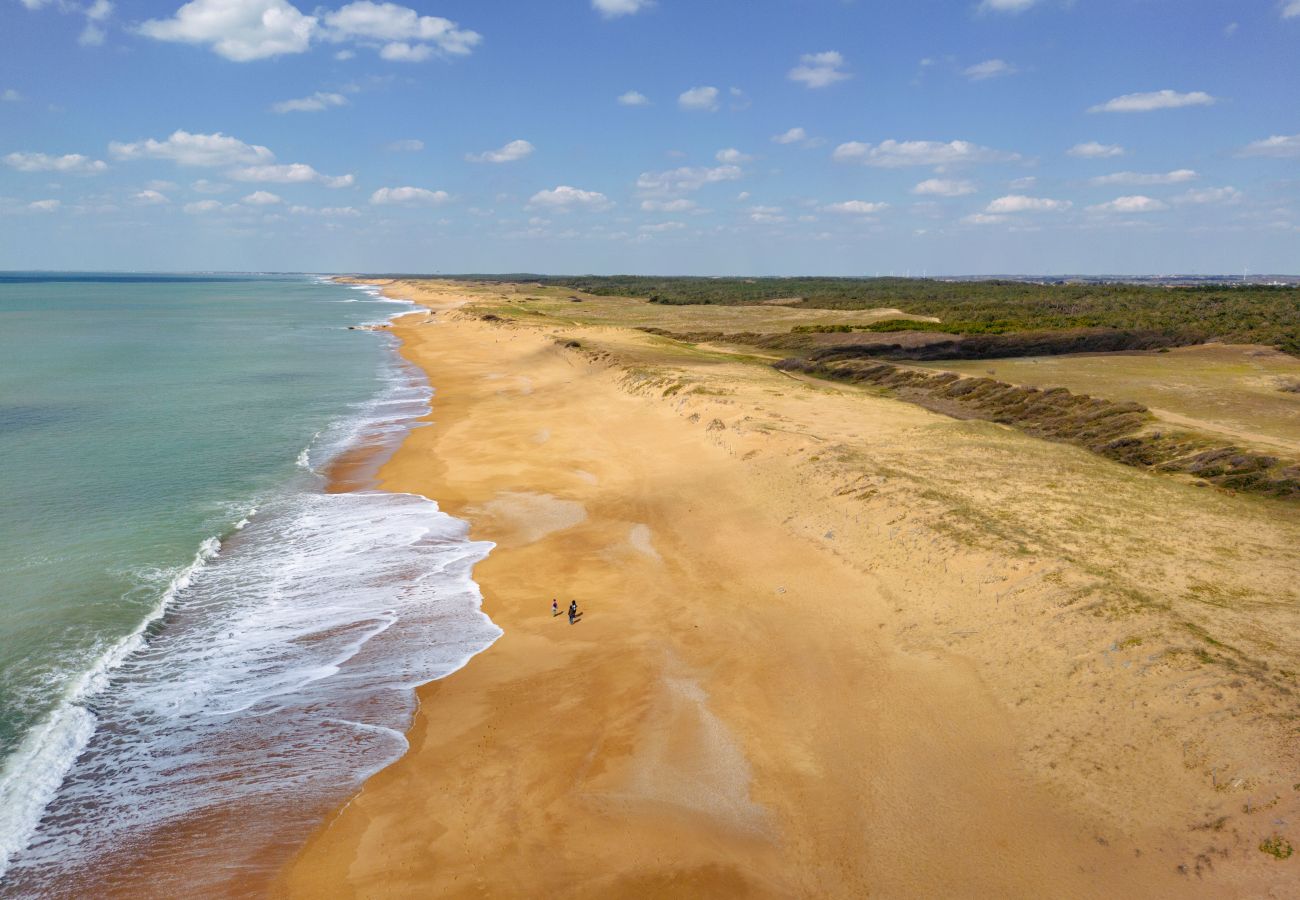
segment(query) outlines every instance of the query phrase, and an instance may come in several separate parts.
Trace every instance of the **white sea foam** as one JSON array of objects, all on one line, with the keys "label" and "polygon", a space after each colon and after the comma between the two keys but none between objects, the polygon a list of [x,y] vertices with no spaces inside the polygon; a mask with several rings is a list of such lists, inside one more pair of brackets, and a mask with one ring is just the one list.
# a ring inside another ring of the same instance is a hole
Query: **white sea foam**
[{"label": "white sea foam", "polygon": [[[482,612],[470,569],[492,546],[466,539],[467,525],[440,512],[434,502],[418,496],[374,491],[330,495],[302,483],[229,512],[237,518],[225,549],[216,538],[204,542],[190,565],[175,573],[137,629],[104,651],[67,689],[58,710],[28,736],[0,773],[0,896],[85,896],[116,853],[127,862],[151,853],[164,855],[185,882],[152,885],[160,894],[200,892],[270,847],[291,845],[363,780],[404,753],[416,686],[452,673],[502,633]],[[420,373],[393,356],[381,375],[381,390],[317,435],[297,460],[309,471],[364,438],[395,443],[429,407],[432,391]],[[237,833],[222,833],[219,847],[175,839],[175,824],[190,817],[247,808]],[[372,300],[393,304],[371,288]]]},{"label": "white sea foam", "polygon": [[196,573],[220,552],[221,542],[213,537],[202,542],[194,560],[174,576],[153,607],[134,630],[97,654],[90,665],[66,684],[59,703],[46,718],[28,733],[0,772],[0,878],[6,873],[10,859],[26,848],[47,806],[95,731],[96,717],[83,705],[108,686],[110,674],[132,654],[144,646],[147,629],[162,616],[179,591],[189,587]]}]

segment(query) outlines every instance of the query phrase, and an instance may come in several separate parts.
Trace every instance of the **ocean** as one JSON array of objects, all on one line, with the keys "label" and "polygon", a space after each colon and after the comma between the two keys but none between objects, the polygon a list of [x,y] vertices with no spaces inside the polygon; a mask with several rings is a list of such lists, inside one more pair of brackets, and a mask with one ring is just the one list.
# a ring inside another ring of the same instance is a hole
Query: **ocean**
[{"label": "ocean", "polygon": [[368,489],[332,494],[323,475],[331,461],[362,442],[391,448],[428,413],[432,390],[420,372],[402,362],[388,333],[354,328],[410,309],[369,289],[307,277],[0,274],[0,773],[0,896],[83,896],[110,888],[118,872],[157,869],[148,892],[163,895],[222,890],[267,873],[366,778],[401,755],[414,705],[413,687],[452,672],[501,634],[482,612],[471,570],[492,545],[468,540],[466,524],[439,511],[433,499]]}]

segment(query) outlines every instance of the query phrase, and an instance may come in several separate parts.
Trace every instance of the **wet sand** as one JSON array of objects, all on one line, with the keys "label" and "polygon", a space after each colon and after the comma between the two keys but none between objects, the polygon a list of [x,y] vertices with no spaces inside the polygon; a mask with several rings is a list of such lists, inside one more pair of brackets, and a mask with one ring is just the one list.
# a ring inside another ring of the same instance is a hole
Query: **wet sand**
[{"label": "wet sand", "polygon": [[[502,325],[458,313],[455,289],[420,291],[404,285],[389,289],[439,310],[402,318],[393,327],[406,358],[426,371],[436,390],[430,427],[414,430],[380,472],[380,487],[430,496],[498,547],[475,571],[488,613],[506,634],[458,673],[422,688],[408,755],[368,782],[281,874],[272,893],[284,897],[538,896],[910,896],[1089,897],[1282,896],[1278,872],[1250,858],[1236,866],[1234,888],[1187,868],[1195,853],[1184,824],[1144,797],[1119,815],[1105,793],[1087,798],[1046,774],[1026,720],[982,661],[900,628],[900,587],[882,568],[908,571],[923,604],[960,606],[956,585],[985,576],[969,558],[931,571],[903,545],[867,545],[847,531],[810,534],[803,510],[836,503],[833,492],[792,464],[790,444],[748,444],[730,427],[650,398],[633,373],[607,356],[567,349],[545,330]],[[930,428],[936,416],[883,400],[909,427]],[[579,623],[551,615],[551,598],[580,604]]]}]

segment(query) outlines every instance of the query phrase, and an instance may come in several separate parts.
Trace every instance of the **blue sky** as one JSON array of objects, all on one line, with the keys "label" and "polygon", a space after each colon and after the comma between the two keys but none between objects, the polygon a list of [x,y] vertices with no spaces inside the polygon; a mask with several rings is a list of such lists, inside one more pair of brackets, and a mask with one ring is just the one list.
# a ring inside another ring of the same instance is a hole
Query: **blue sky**
[{"label": "blue sky", "polygon": [[855,0],[573,0],[293,5],[298,0],[0,0],[0,268],[738,274],[1300,272],[1300,0]]}]

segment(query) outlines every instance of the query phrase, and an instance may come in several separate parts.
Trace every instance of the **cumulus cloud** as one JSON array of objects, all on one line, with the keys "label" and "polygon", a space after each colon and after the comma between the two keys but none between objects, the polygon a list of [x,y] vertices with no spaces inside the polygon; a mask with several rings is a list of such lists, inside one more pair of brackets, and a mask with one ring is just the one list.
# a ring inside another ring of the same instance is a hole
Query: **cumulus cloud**
[{"label": "cumulus cloud", "polygon": [[641,202],[640,207],[643,211],[652,212],[684,212],[691,211],[697,208],[697,204],[691,200],[683,198],[669,200],[658,200],[648,199]]},{"label": "cumulus cloud", "polygon": [[1126,152],[1122,146],[1091,141],[1077,144],[1066,151],[1068,155],[1081,158],[1111,158],[1121,156]]},{"label": "cumulus cloud", "polygon": [[653,0],[592,0],[591,4],[593,8],[605,18],[610,19],[635,14],[651,6]]},{"label": "cumulus cloud", "polygon": [[770,206],[752,206],[749,211],[749,220],[757,224],[778,224],[786,221],[786,216],[780,215],[782,207]]},{"label": "cumulus cloud", "polygon": [[228,59],[241,62],[306,51],[317,28],[317,18],[303,14],[286,0],[193,0],[179,8],[171,19],[147,20],[139,28],[140,33],[157,40],[210,45],[215,52]]},{"label": "cumulus cloud", "polygon": [[61,206],[61,201],[57,199],[46,199],[31,202],[27,205],[27,209],[36,212],[56,212]]},{"label": "cumulus cloud", "polygon": [[1211,204],[1231,204],[1239,202],[1243,199],[1244,195],[1233,187],[1228,186],[1217,188],[1191,189],[1175,198],[1174,202],[1181,204],[1206,205]]},{"label": "cumulus cloud", "polygon": [[974,213],[964,217],[961,221],[968,224],[983,225],[989,225],[1002,223],[1008,220],[1005,215],[984,213]]},{"label": "cumulus cloud", "polygon": [[771,138],[772,142],[785,145],[803,142],[807,140],[807,134],[804,128],[800,127],[792,127],[786,131]]},{"label": "cumulus cloud", "polygon": [[682,109],[696,111],[716,111],[719,107],[718,101],[719,93],[718,88],[711,86],[702,86],[689,89],[681,94],[678,99],[678,104]]},{"label": "cumulus cloud", "polygon": [[617,102],[621,105],[634,107],[650,105],[650,100],[643,94],[635,90],[629,90],[617,98]]},{"label": "cumulus cloud", "polygon": [[970,80],[977,81],[1015,74],[1019,71],[1017,67],[1000,59],[992,59],[973,65],[963,70],[963,75]]},{"label": "cumulus cloud", "polygon": [[709,184],[738,180],[743,176],[743,172],[738,166],[729,164],[715,167],[682,167],[672,170],[660,172],[642,172],[636,183],[637,190],[644,194],[678,194],[697,190]]},{"label": "cumulus cloud", "polygon": [[560,185],[553,189],[539,191],[530,198],[528,206],[560,212],[581,209],[596,211],[607,209],[612,205],[607,196],[601,192],[583,190],[567,185]]},{"label": "cumulus cloud", "polygon": [[919,195],[951,197],[968,195],[975,192],[977,188],[973,182],[966,180],[936,179],[928,179],[919,183],[912,188],[911,193]]},{"label": "cumulus cloud", "polygon": [[296,205],[289,208],[290,213],[296,215],[309,215],[330,218],[350,218],[359,216],[360,212],[352,207],[332,207],[314,208],[300,205]]},{"label": "cumulus cloud", "polygon": [[382,205],[438,206],[447,202],[450,198],[449,194],[442,190],[433,191],[427,189],[408,186],[403,187],[381,188],[375,191],[370,198],[370,204]]},{"label": "cumulus cloud", "polygon": [[300,112],[314,112],[347,105],[349,100],[343,95],[338,93],[316,92],[310,96],[278,102],[272,105],[272,110],[277,113]]},{"label": "cumulus cloud", "polygon": [[342,188],[352,186],[355,182],[355,176],[350,174],[339,176],[328,176],[319,172],[309,165],[300,163],[292,164],[272,164],[241,167],[228,172],[228,177],[238,181],[288,184],[301,183],[319,183],[330,188]]},{"label": "cumulus cloud", "polygon": [[191,188],[195,191],[202,194],[215,194],[222,193],[230,189],[230,185],[222,183],[213,182],[207,179],[199,179],[192,183]]},{"label": "cumulus cloud", "polygon": [[119,160],[151,159],[166,159],[183,166],[198,167],[211,167],[271,161],[275,156],[267,147],[252,145],[221,133],[199,134],[178,130],[163,141],[152,139],[131,143],[113,142],[109,144],[110,153]]},{"label": "cumulus cloud", "polygon": [[534,152],[534,146],[526,140],[513,140],[497,150],[492,150],[474,154],[466,154],[466,159],[471,162],[500,164],[517,161],[526,158]]},{"label": "cumulus cloud", "polygon": [[888,207],[888,203],[878,202],[870,202],[858,200],[851,200],[828,204],[820,208],[825,212],[852,215],[870,215],[882,211]]},{"label": "cumulus cloud", "polygon": [[681,230],[687,227],[685,223],[678,221],[667,221],[661,223],[649,224],[640,226],[638,230],[646,234],[657,233],[661,233]]},{"label": "cumulus cloud", "polygon": [[1213,105],[1217,100],[1207,93],[1200,91],[1182,93],[1167,89],[1153,92],[1126,94],[1088,108],[1090,113],[1107,112],[1138,112],[1206,105]]},{"label": "cumulus cloud", "polygon": [[751,161],[753,157],[735,148],[726,148],[718,151],[714,157],[721,163],[734,165]]},{"label": "cumulus cloud", "polygon": [[203,200],[185,204],[183,210],[186,214],[193,215],[199,215],[222,210],[223,206],[219,201],[213,200]]},{"label": "cumulus cloud", "polygon": [[474,31],[459,28],[455,22],[442,17],[419,15],[415,10],[392,3],[375,3],[370,0],[358,0],[332,12],[325,13],[323,19],[326,39],[333,41],[385,42],[379,54],[385,59],[403,61],[420,61],[435,55],[467,56],[483,39]]},{"label": "cumulus cloud", "polygon": [[138,204],[143,205],[164,205],[170,203],[170,199],[166,195],[155,189],[146,189],[133,195],[132,200]]},{"label": "cumulus cloud", "polygon": [[1300,0],[1282,0],[1280,13],[1282,18],[1293,18],[1300,17]]},{"label": "cumulus cloud", "polygon": [[21,94],[15,89],[9,88],[0,93],[0,101],[7,102],[19,102],[23,99]]},{"label": "cumulus cloud", "polygon": [[265,206],[279,204],[282,202],[282,198],[276,194],[261,190],[258,190],[243,197],[241,201],[249,205],[260,206]]},{"label": "cumulus cloud", "polygon": [[218,54],[233,61],[244,62],[306,51],[315,39],[338,43],[348,41],[379,47],[382,58],[401,61],[419,61],[435,55],[467,55],[481,40],[481,36],[442,17],[420,15],[415,10],[390,3],[376,3],[366,0],[350,3],[337,10],[319,10],[316,15],[306,15],[286,0],[191,0],[168,19],[147,20],[139,28],[140,33],[158,40],[210,46]]},{"label": "cumulus cloud", "polygon": [[965,163],[984,163],[1017,161],[1021,158],[1019,154],[1001,151],[960,140],[948,142],[887,140],[878,145],[859,142],[850,142],[839,145],[833,153],[833,160],[844,163],[858,163],[871,166],[890,168],[913,166],[946,166]]},{"label": "cumulus cloud", "polygon": [[1239,156],[1254,156],[1283,158],[1300,157],[1300,134],[1287,136],[1275,135],[1268,138],[1252,142],[1240,151]]},{"label": "cumulus cloud", "polygon": [[826,51],[818,53],[805,54],[801,57],[799,65],[791,69],[787,74],[788,79],[804,84],[809,89],[823,88],[852,77],[847,72],[843,71],[846,64],[842,55],[836,51]]},{"label": "cumulus cloud", "polygon": [[21,172],[31,173],[42,172],[52,172],[82,175],[91,175],[100,173],[108,169],[107,163],[79,154],[68,154],[60,156],[54,156],[42,153],[24,152],[13,152],[2,158],[5,164]]},{"label": "cumulus cloud", "polygon": [[1096,186],[1113,185],[1161,185],[1182,183],[1194,180],[1199,176],[1194,170],[1186,169],[1180,169],[1164,173],[1152,173],[1120,172],[1092,178],[1090,183]]},{"label": "cumulus cloud", "polygon": [[1089,212],[1105,214],[1114,213],[1124,214],[1135,213],[1146,213],[1164,210],[1168,207],[1161,201],[1143,195],[1132,195],[1119,197],[1111,201],[1087,207]]},{"label": "cumulus cloud", "polygon": [[1036,4],[1039,0],[982,0],[978,8],[984,12],[1007,13],[1017,13],[1025,11]]},{"label": "cumulus cloud", "polygon": [[1073,205],[1068,201],[1019,195],[1006,195],[990,202],[984,211],[989,214],[1010,214],[1028,212],[1063,211],[1069,208]]}]

